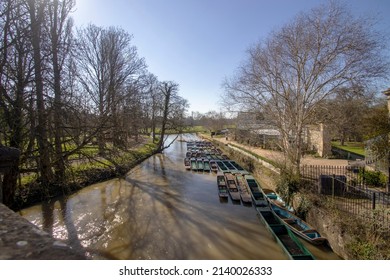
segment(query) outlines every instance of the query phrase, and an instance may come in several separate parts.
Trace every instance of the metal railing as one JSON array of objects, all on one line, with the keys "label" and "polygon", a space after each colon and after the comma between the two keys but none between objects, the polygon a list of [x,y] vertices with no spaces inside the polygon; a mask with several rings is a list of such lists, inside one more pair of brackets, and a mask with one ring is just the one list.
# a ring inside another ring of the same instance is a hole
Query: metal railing
[{"label": "metal railing", "polygon": [[338,210],[354,215],[358,218],[362,219],[366,222],[371,224],[378,230],[390,230],[390,193],[385,192],[385,188],[380,189],[367,185],[363,175],[365,171],[363,167],[355,167],[353,168],[341,166],[303,166],[301,170],[302,178],[308,182],[311,189],[315,194],[327,196]]}]

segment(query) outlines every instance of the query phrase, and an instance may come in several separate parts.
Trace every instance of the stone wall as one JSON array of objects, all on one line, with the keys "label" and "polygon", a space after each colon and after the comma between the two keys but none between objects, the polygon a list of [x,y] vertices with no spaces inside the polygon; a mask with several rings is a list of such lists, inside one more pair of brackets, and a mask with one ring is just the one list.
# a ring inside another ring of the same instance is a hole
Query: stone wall
[{"label": "stone wall", "polygon": [[307,128],[306,142],[308,146],[308,149],[311,150],[316,151],[320,157],[327,157],[331,155],[332,154],[331,147],[331,139],[330,132],[329,132],[324,124],[320,124],[318,125],[309,125]]},{"label": "stone wall", "polygon": [[75,252],[71,247],[60,241],[55,239],[19,215],[0,203],[0,260],[82,260],[87,258],[83,254]]}]

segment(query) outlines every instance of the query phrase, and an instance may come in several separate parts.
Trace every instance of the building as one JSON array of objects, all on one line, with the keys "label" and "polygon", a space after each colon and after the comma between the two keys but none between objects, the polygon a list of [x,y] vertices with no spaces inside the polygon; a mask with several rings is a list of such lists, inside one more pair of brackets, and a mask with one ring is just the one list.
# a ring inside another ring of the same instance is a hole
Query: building
[{"label": "building", "polygon": [[[271,124],[263,118],[261,114],[259,114],[248,112],[240,112],[237,117],[235,139],[241,141],[245,141],[249,144],[268,149],[272,149],[276,147],[281,138],[281,134],[277,128],[277,127]],[[322,157],[326,157],[331,155],[331,143],[330,134],[325,125],[321,123],[322,124],[314,124],[306,126],[304,132],[303,139],[306,150],[317,154]]]}]

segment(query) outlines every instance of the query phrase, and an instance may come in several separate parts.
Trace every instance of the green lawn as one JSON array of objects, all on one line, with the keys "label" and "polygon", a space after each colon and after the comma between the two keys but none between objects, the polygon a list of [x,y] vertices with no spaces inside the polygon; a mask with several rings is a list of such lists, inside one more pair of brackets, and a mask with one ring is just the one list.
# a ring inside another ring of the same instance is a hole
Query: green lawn
[{"label": "green lawn", "polygon": [[332,142],[332,146],[336,147],[337,148],[345,150],[359,155],[365,156],[364,143],[360,142],[347,142],[343,143],[346,145],[340,145],[340,143],[338,142]]}]

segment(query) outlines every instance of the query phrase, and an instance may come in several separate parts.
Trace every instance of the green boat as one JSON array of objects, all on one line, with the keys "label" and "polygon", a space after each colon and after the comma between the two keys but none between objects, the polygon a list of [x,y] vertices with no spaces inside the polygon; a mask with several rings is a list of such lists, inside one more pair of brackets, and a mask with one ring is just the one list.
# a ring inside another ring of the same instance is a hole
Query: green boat
[{"label": "green boat", "polygon": [[218,160],[216,162],[218,166],[219,170],[221,170],[223,172],[229,172],[229,170],[222,161]]},{"label": "green boat", "polygon": [[204,169],[203,159],[197,159],[197,170],[199,171],[203,171]]},{"label": "green boat", "polygon": [[259,185],[255,179],[252,175],[244,175],[244,177],[247,183],[247,185],[249,188],[251,196],[255,206],[264,207],[264,206],[268,206],[268,201],[265,195],[261,189]]},{"label": "green boat", "polygon": [[210,162],[208,159],[204,159],[203,163],[204,167],[204,171],[209,172],[211,171]]},{"label": "green boat", "polygon": [[191,164],[191,170],[195,171],[199,170],[198,169],[197,163],[195,158],[191,158],[190,162]]},{"label": "green boat", "polygon": [[269,206],[265,207],[255,207],[258,213],[260,218],[267,228],[269,230],[288,257],[293,260],[313,260],[315,259],[308,249],[304,246],[290,229],[286,225],[282,224],[278,218],[270,208]]}]

